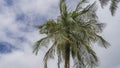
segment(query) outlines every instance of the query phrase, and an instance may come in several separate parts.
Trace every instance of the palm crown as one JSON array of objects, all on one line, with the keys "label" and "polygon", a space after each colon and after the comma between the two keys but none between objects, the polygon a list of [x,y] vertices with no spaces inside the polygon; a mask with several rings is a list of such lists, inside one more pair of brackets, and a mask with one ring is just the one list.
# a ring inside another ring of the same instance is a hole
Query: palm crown
[{"label": "palm crown", "polygon": [[74,67],[77,68],[92,68],[97,66],[98,64],[98,59],[96,55],[96,54],[92,48],[92,43],[99,42],[99,46],[100,45],[106,48],[109,44],[109,43],[100,36],[99,33],[102,32],[103,28],[105,25],[104,23],[100,23],[98,20],[98,18],[95,12],[97,8],[96,6],[96,2],[90,5],[85,6],[87,7],[82,7],[86,2],[86,0],[81,0],[76,7],[76,9],[70,12],[68,12],[67,7],[65,1],[67,0],[60,0],[59,9],[60,7],[60,16],[58,16],[57,20],[48,20],[45,24],[38,26],[38,29],[40,29],[40,33],[42,34],[46,34],[47,36],[37,41],[35,45],[34,52],[37,54],[41,46],[48,46],[47,44],[50,40],[54,43],[52,45],[46,53],[44,58],[45,66],[43,67],[47,68],[47,61],[49,58],[53,58],[55,53],[57,54],[58,58],[58,68],[60,68],[60,64],[64,59],[65,63],[65,68],[70,68],[70,55],[72,56],[74,63]]}]

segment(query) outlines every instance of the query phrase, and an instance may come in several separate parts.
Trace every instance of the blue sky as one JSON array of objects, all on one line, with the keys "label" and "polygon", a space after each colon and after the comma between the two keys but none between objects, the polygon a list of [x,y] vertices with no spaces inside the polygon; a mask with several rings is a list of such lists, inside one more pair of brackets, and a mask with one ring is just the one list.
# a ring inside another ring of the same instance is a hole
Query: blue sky
[{"label": "blue sky", "polygon": [[[59,15],[58,6],[58,1],[60,0],[0,0],[0,68],[43,68],[43,64],[42,61],[44,54],[47,50],[46,48],[42,48],[37,56],[36,55],[32,53],[32,48],[35,42],[39,39],[43,37],[44,37],[44,35],[40,35],[38,31],[35,27],[37,25],[42,24],[47,20],[52,18],[53,19],[57,19],[55,18]],[[101,9],[100,6],[97,12],[100,21],[103,22],[107,23],[107,25],[104,31],[101,35],[103,35],[107,41],[108,40],[110,42],[111,46],[107,49],[102,48],[96,45],[95,44],[94,48],[100,60],[100,64],[98,68],[120,68],[120,63],[119,59],[120,57],[119,52],[120,44],[119,39],[120,41],[120,26],[119,28],[120,24],[120,9],[118,9],[115,16],[113,18],[110,14],[108,7],[106,7],[103,9]],[[58,62],[55,60],[50,60],[49,64],[48,62],[49,68],[57,68],[54,66],[58,65],[54,62]],[[80,0],[75,0],[77,1],[71,1],[69,2],[68,0],[68,5],[72,6],[72,5],[76,6],[74,5]],[[52,61],[52,65],[51,63]],[[9,53],[6,53],[7,52]]]}]

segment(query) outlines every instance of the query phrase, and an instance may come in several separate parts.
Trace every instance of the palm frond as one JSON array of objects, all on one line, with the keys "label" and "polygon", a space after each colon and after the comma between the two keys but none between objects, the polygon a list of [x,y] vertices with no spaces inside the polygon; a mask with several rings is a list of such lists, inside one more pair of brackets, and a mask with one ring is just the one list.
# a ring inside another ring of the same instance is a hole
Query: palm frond
[{"label": "palm frond", "polygon": [[50,42],[49,41],[50,37],[48,36],[43,38],[39,40],[38,40],[34,46],[33,54],[34,53],[36,53],[37,56],[39,50],[41,46],[46,46],[44,47],[49,46],[46,44]]},{"label": "palm frond", "polygon": [[102,36],[98,35],[95,36],[98,38],[98,43],[102,46],[106,48],[111,45],[105,40],[104,40]]},{"label": "palm frond", "polygon": [[95,23],[97,24],[93,25],[96,32],[97,33],[98,33],[102,32],[106,25],[105,23]]},{"label": "palm frond", "polygon": [[[74,11],[72,14],[73,19],[77,18],[79,16],[85,15],[86,14],[90,14],[91,12],[94,14],[96,14],[92,12],[95,12],[97,8],[96,6],[96,2],[95,2],[91,5],[86,6],[86,7],[82,10],[78,12]],[[91,15],[89,15],[89,16],[90,16]]]},{"label": "palm frond", "polygon": [[99,0],[102,7],[105,5],[107,5],[110,0]]},{"label": "palm frond", "polygon": [[60,0],[59,9],[60,7],[60,13],[62,18],[65,19],[66,16],[67,18],[67,7],[65,1],[67,0]]},{"label": "palm frond", "polygon": [[80,11],[78,10],[82,9],[83,4],[87,3],[89,1],[87,0],[81,0],[77,5],[75,11]]},{"label": "palm frond", "polygon": [[81,40],[80,41],[81,45],[80,46],[80,50],[82,48],[83,49],[82,52],[83,50],[82,57],[84,58],[83,62],[86,66],[86,68],[88,67],[89,68],[93,68],[97,66],[98,64],[98,59],[95,52],[93,50],[90,46],[90,44],[85,41]]},{"label": "palm frond", "polygon": [[120,1],[120,0],[99,0],[101,4],[102,8],[110,2],[108,1],[111,1],[110,8],[109,8],[111,12],[111,15],[114,16],[115,12],[118,7],[119,6],[117,6]]},{"label": "palm frond", "polygon": [[110,10],[112,15],[114,16],[115,12],[118,7],[119,6],[117,6],[120,1],[120,0],[111,0]]},{"label": "palm frond", "polygon": [[55,47],[57,43],[58,42],[54,42],[53,44],[46,53],[44,57],[44,68],[47,68],[47,62],[49,58],[54,58],[55,51]]}]

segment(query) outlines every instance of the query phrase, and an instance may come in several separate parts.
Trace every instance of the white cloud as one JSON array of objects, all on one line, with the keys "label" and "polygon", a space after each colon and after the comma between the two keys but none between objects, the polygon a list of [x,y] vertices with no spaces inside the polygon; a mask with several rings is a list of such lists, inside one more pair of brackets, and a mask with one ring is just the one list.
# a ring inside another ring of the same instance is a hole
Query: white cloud
[{"label": "white cloud", "polygon": [[[59,6],[55,3],[58,3],[58,0],[51,0],[53,1],[49,0],[44,0],[46,1],[42,0],[18,0],[20,1],[16,0],[18,1],[14,0],[15,2],[14,6],[11,8],[14,8],[15,12],[16,10],[18,14],[19,12],[23,11],[22,12],[27,14],[28,13],[40,13],[38,14],[46,16],[49,17],[47,16],[53,17],[53,15],[57,15],[57,14],[56,10],[53,9],[55,9]],[[56,8],[56,6],[57,6],[57,7]]]},{"label": "white cloud", "polygon": [[[0,61],[1,59],[0,63],[0,65],[1,63],[0,68],[38,68],[42,65],[42,61],[41,63],[42,59],[37,56],[32,54],[32,53],[18,52],[13,52],[15,53],[4,55],[5,56],[1,56]],[[42,54],[41,53],[41,55],[42,55]]]},{"label": "white cloud", "polygon": [[[54,18],[54,15],[57,15],[57,13],[54,9],[55,9],[57,4],[55,4],[59,1],[57,0],[52,0],[54,1],[48,0],[44,0],[46,1],[40,0],[13,0],[13,2],[14,6],[13,4],[10,8],[10,6],[3,5],[5,4],[5,2],[4,0],[0,0],[0,7],[1,5],[0,10],[1,10],[0,13],[0,38],[3,38],[0,41],[3,41],[8,42],[16,46],[17,47],[21,48],[21,50],[15,51],[12,53],[4,55],[0,55],[0,68],[43,68],[43,64],[42,60],[43,61],[42,57],[44,56],[44,52],[45,50],[39,52],[41,53],[36,56],[34,53],[33,55],[32,51],[33,49],[31,47],[36,41],[44,36],[45,35],[39,35],[38,31],[37,30],[30,32],[24,32],[19,29],[21,28],[30,27],[26,25],[21,22],[16,21],[16,18],[17,14],[22,13],[23,13],[29,16],[29,17],[35,14],[39,14],[39,15],[47,17],[47,18],[50,17]],[[27,41],[22,41],[22,42],[18,39],[16,39],[20,37],[24,37],[26,40]],[[31,27],[28,29],[32,29]],[[54,14],[55,12],[56,14]],[[52,64],[51,66],[53,66]]]}]

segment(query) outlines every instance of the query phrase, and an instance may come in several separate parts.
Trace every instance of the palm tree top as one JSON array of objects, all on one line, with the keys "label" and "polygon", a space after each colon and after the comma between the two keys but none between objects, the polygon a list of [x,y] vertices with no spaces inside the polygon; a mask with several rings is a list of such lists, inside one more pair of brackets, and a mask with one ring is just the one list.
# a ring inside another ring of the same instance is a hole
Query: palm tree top
[{"label": "palm tree top", "polygon": [[74,63],[74,68],[93,68],[97,66],[98,64],[98,59],[96,55],[96,54],[92,48],[93,44],[91,43],[99,42],[99,46],[100,45],[103,47],[107,48],[109,44],[103,37],[98,34],[101,33],[105,25],[105,24],[100,22],[96,14],[97,7],[96,6],[96,2],[95,2],[92,4],[90,4],[85,7],[83,7],[87,0],[81,0],[77,5],[74,11],[68,12],[66,4],[66,0],[60,0],[59,6],[60,12],[60,16],[58,16],[57,20],[55,20],[51,19],[47,21],[42,25],[38,26],[39,31],[40,29],[40,34],[46,34],[46,37],[43,38],[37,41],[34,47],[34,52],[37,54],[42,45],[43,46],[48,46],[48,44],[51,40],[53,43],[52,45],[46,53],[44,59],[44,64],[45,64],[44,68],[47,68],[47,62],[49,58],[54,58],[54,55],[57,54],[58,58],[58,68],[60,68],[60,63],[63,61],[65,61],[65,68],[70,68],[70,57],[72,56]]}]

